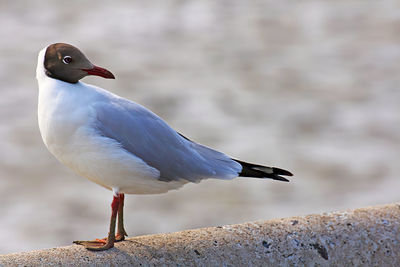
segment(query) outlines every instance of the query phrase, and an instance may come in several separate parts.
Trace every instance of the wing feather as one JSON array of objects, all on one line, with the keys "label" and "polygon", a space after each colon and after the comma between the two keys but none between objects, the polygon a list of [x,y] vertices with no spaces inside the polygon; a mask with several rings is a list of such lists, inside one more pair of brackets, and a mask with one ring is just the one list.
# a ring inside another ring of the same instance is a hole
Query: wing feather
[{"label": "wing feather", "polygon": [[193,182],[198,182],[203,179],[207,178],[230,179],[237,177],[242,168],[241,165],[224,154],[204,146],[195,143],[183,137],[169,126],[158,116],[142,106],[125,99],[115,97],[110,101],[95,104],[95,108],[97,117],[96,126],[100,134],[113,139],[120,143],[122,147],[131,153],[140,158],[149,165],[160,171],[160,181],[171,181],[184,179]]}]

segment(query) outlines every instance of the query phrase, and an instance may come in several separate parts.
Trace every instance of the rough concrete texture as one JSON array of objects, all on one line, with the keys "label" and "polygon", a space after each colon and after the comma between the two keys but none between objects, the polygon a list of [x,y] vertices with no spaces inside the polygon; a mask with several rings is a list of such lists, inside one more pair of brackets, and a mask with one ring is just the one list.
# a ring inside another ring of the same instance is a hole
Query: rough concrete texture
[{"label": "rough concrete texture", "polygon": [[382,206],[365,208],[349,211],[262,221],[241,224],[184,231],[175,233],[135,237],[119,243],[113,249],[102,252],[92,252],[76,245],[32,252],[12,254],[0,256],[0,266],[34,266],[38,265],[49,266],[63,265],[68,266],[97,265],[113,266],[122,265],[149,266],[156,265],[179,266],[328,266],[400,266],[400,203]]}]

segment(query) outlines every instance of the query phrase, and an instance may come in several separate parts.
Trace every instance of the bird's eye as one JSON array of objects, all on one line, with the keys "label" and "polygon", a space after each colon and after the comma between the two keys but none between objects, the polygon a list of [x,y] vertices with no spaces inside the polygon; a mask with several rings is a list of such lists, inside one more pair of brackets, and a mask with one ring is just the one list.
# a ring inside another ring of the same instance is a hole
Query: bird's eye
[{"label": "bird's eye", "polygon": [[71,56],[64,56],[62,60],[64,64],[68,64],[72,62],[72,60]]}]

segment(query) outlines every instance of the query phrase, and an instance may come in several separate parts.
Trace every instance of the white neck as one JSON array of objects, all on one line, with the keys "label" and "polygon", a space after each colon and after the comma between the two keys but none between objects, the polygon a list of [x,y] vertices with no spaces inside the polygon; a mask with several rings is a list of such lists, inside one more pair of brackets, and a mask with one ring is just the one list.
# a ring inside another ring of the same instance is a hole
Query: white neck
[{"label": "white neck", "polygon": [[37,79],[39,83],[45,79],[47,78],[47,76],[45,72],[44,64],[45,54],[48,46],[47,46],[44,48],[39,52],[37,65],[36,72],[36,79]]}]

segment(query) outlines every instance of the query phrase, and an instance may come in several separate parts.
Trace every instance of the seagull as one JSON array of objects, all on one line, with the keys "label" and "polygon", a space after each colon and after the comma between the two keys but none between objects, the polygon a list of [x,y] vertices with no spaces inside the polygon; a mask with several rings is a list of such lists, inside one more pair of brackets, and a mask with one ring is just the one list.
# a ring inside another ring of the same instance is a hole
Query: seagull
[{"label": "seagull", "polygon": [[38,105],[38,122],[41,136],[46,147],[59,161],[70,168],[76,173],[112,191],[111,216],[108,237],[91,241],[74,241],[75,244],[83,245],[87,249],[97,251],[112,248],[115,242],[123,241],[127,235],[123,223],[124,194],[158,194],[179,188],[188,182],[196,183],[209,178],[227,180],[239,177],[269,178],[275,180],[289,182],[284,176],[292,176],[291,172],[280,168],[263,166],[234,159],[222,153],[192,141],[170,127],[163,119],[144,107],[127,99],[118,96],[106,90],[80,81],[84,76],[93,75],[109,79],[115,79],[114,75],[106,69],[93,65],[79,49],[67,43],[55,43],[47,46],[39,52],[36,74],[39,88]]}]

